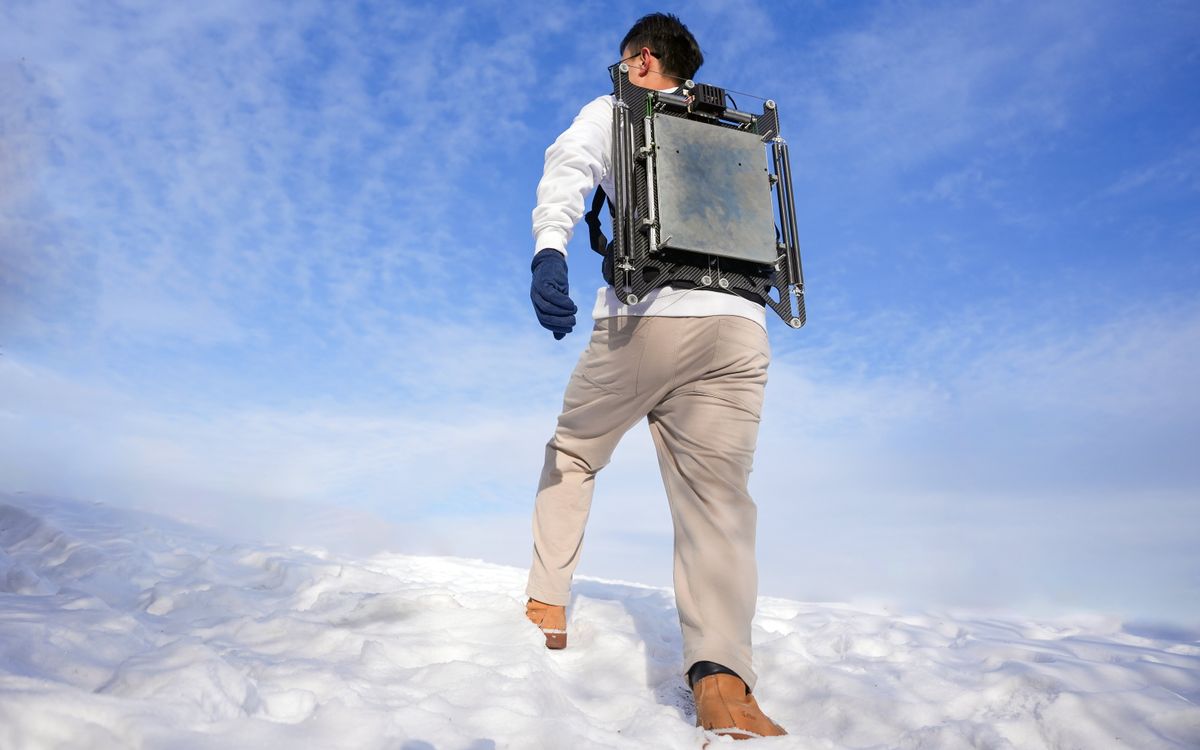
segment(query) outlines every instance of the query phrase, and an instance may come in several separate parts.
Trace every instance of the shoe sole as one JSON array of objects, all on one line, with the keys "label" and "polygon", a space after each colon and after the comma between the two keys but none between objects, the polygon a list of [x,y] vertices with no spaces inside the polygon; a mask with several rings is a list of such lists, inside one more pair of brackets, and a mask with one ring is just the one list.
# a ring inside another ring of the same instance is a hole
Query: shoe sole
[{"label": "shoe sole", "polygon": [[718,729],[705,730],[719,736],[726,736],[731,737],[736,740],[744,740],[758,738],[763,738],[764,736],[751,731],[738,728],[722,728]]},{"label": "shoe sole", "polygon": [[546,648],[553,650],[565,649],[567,643],[567,634],[565,630],[543,629],[546,641]]}]

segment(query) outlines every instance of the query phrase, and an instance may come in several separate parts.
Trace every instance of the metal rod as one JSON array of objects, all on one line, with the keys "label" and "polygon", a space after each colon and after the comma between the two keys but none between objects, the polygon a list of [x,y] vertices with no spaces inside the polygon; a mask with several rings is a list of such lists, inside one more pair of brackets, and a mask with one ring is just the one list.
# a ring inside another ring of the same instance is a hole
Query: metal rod
[{"label": "metal rod", "polygon": [[782,159],[785,172],[785,180],[787,189],[791,240],[790,251],[792,255],[791,264],[794,269],[795,284],[803,293],[803,269],[800,255],[794,192],[790,162],[790,154],[787,144],[784,142],[782,150]]},{"label": "metal rod", "polygon": [[719,115],[723,119],[739,122],[744,124],[753,122],[755,119],[754,115],[742,111],[731,109],[727,109]]},{"label": "metal rod", "polygon": [[647,208],[649,249],[652,253],[658,250],[656,203],[655,187],[656,183],[655,166],[655,149],[652,130],[652,117],[644,117],[644,126],[646,155],[645,164],[647,191]]},{"label": "metal rod", "polygon": [[616,189],[614,218],[615,257],[613,265],[614,285],[617,280],[617,273],[624,275],[623,264],[616,262],[620,258],[627,257],[630,251],[629,238],[629,193],[626,189],[628,182],[626,155],[628,151],[627,138],[628,108],[624,100],[618,100],[614,107],[613,133],[614,153],[614,181]]},{"label": "metal rod", "polygon": [[[784,186],[783,172],[781,164],[780,142],[777,138],[771,145],[776,181],[776,196],[780,221],[780,238],[783,248],[787,265],[791,264],[790,254],[788,250],[791,244],[789,233],[789,228],[787,204],[787,192]],[[789,268],[789,285],[791,282],[791,274]]]},{"label": "metal rod", "polygon": [[779,179],[779,197],[784,240],[788,263],[789,284],[803,289],[803,276],[799,253],[793,189],[791,176],[789,152],[787,143],[777,139],[773,144],[777,175]]},{"label": "metal rod", "polygon": [[633,157],[633,134],[632,127],[629,117],[629,111],[627,107],[622,110],[621,123],[621,148],[619,155],[622,165],[622,171],[621,175],[622,183],[621,190],[627,197],[624,229],[625,233],[625,243],[622,249],[622,255],[627,259],[632,257],[634,248],[634,238],[636,229],[634,225],[635,213],[635,205],[633,187],[634,168]]},{"label": "metal rod", "polygon": [[669,92],[658,92],[656,95],[657,100],[661,102],[683,108],[688,106],[690,97],[686,95],[677,94]]},{"label": "metal rod", "polygon": [[[619,189],[614,191],[615,195],[611,196],[614,205],[613,224],[613,239],[615,252],[620,253],[625,241],[623,237],[625,209],[625,198]],[[621,179],[622,165],[619,156],[619,150],[621,126],[620,109],[621,102],[618,101],[614,106],[613,112],[612,135],[613,146],[616,157],[613,161],[614,177],[614,185],[619,188]]]}]

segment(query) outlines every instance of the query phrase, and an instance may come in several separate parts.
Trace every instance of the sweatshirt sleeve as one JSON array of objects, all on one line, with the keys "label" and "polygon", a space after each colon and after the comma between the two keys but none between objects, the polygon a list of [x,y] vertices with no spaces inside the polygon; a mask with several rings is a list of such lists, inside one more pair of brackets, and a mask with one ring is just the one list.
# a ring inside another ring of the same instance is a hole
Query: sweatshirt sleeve
[{"label": "sweatshirt sleeve", "polygon": [[612,132],[612,97],[606,94],[586,104],[570,125],[545,152],[544,172],[537,188],[537,204],[532,213],[532,224],[535,241],[534,252],[551,247],[566,255],[566,248],[576,225],[583,215],[586,197],[610,171]]}]

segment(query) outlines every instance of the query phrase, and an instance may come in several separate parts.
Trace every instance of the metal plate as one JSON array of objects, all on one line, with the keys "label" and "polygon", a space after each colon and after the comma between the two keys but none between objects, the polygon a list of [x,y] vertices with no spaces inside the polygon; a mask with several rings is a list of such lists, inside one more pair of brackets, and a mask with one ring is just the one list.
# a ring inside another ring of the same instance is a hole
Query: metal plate
[{"label": "metal plate", "polygon": [[661,114],[653,119],[660,243],[665,247],[766,264],[774,263],[777,256],[772,195],[764,145],[758,134]]}]

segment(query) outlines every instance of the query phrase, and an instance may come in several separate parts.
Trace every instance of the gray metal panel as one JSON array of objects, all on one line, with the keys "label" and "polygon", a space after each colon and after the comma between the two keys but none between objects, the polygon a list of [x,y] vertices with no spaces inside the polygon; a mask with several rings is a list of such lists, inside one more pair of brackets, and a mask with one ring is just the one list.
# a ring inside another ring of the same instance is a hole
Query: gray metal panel
[{"label": "gray metal panel", "polygon": [[767,264],[775,263],[777,256],[772,196],[764,144],[757,134],[671,116],[657,116],[653,119],[661,244],[666,247]]}]

